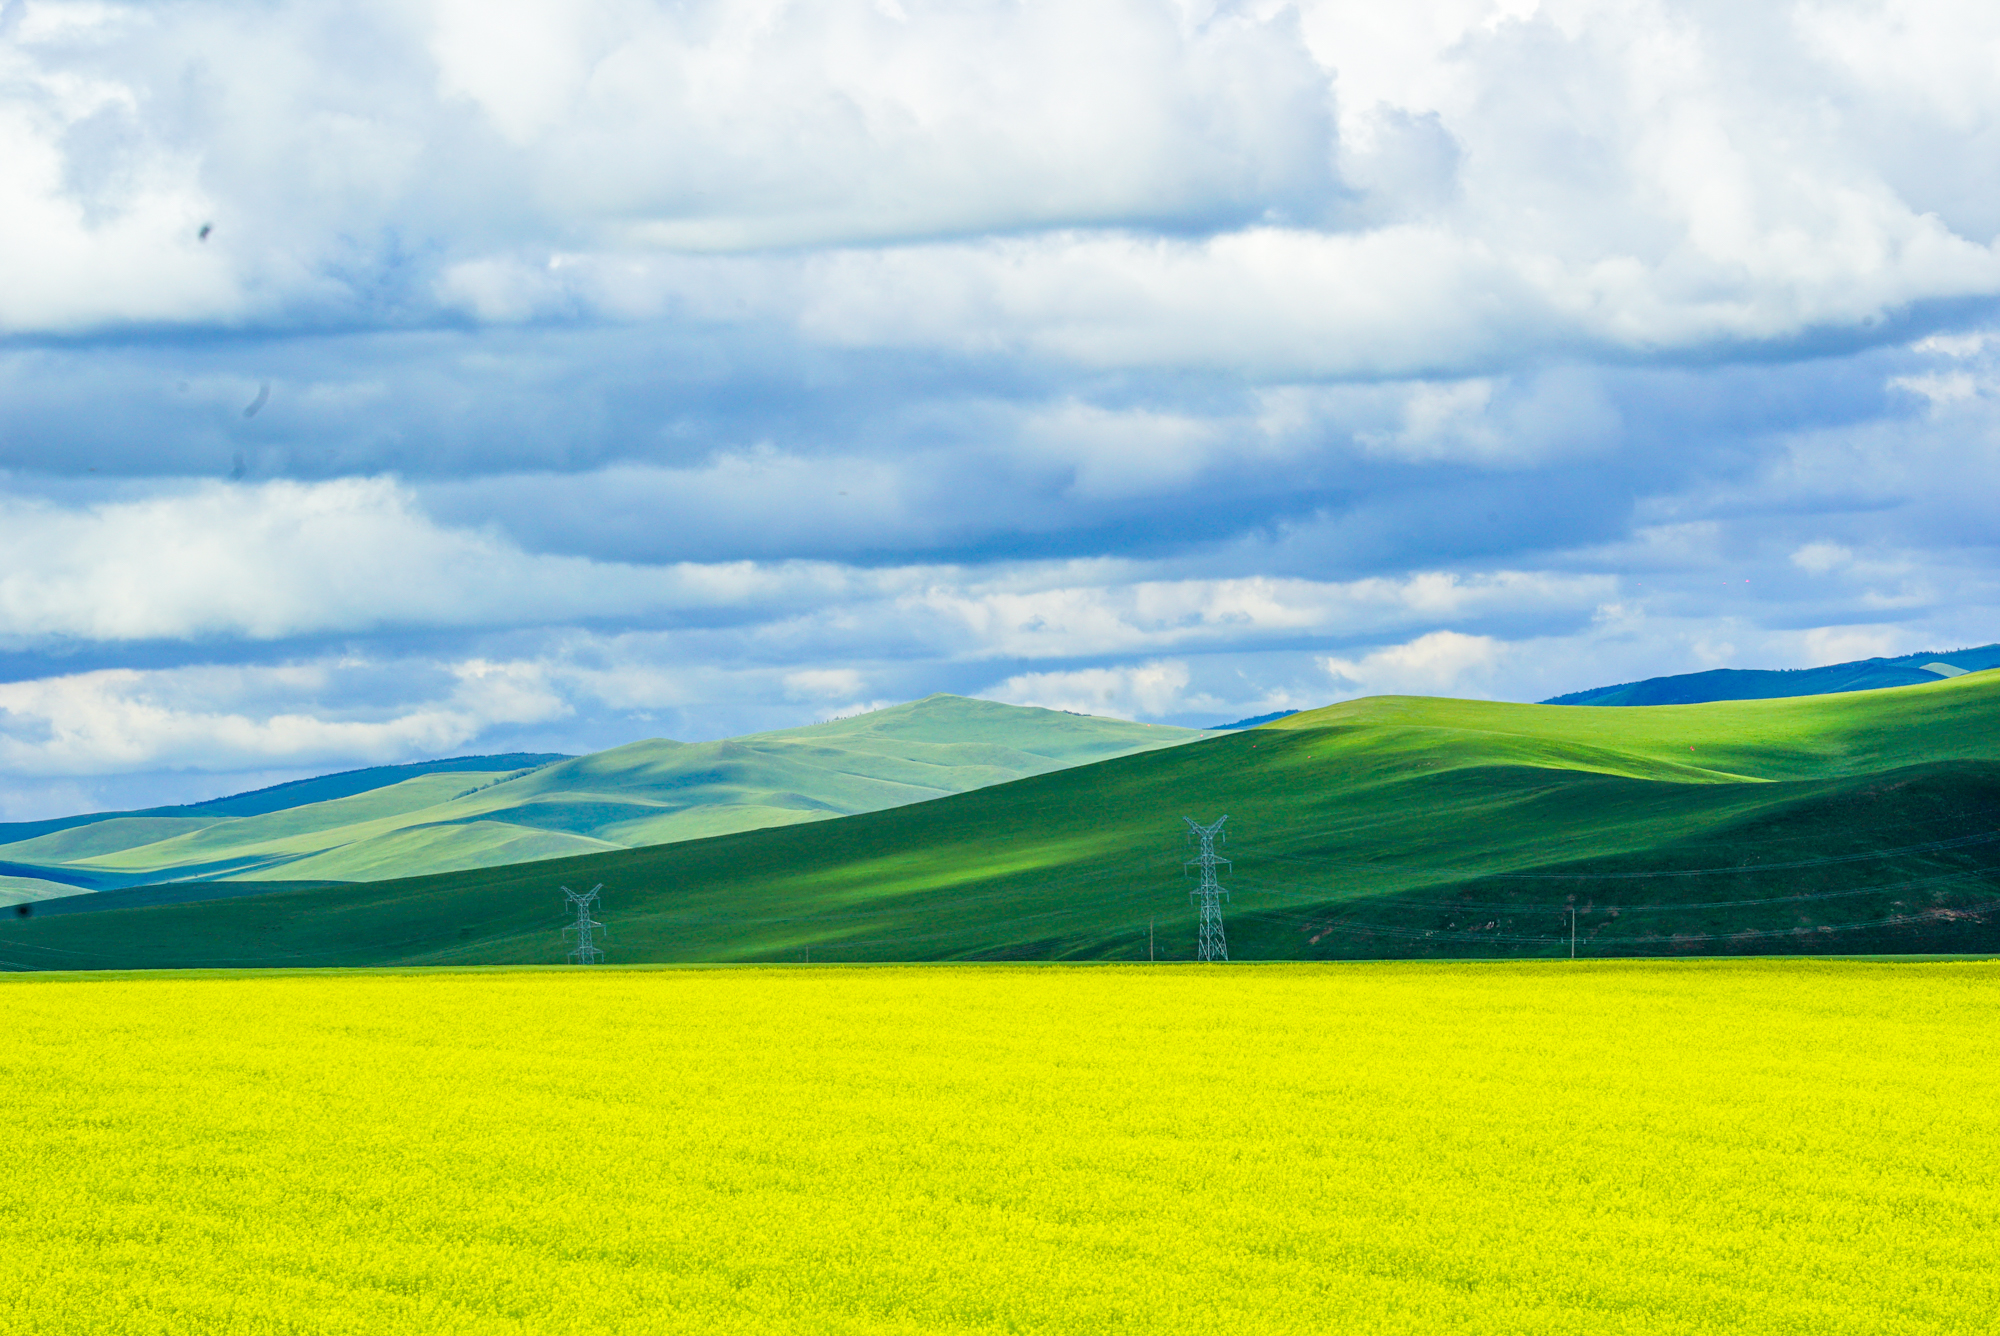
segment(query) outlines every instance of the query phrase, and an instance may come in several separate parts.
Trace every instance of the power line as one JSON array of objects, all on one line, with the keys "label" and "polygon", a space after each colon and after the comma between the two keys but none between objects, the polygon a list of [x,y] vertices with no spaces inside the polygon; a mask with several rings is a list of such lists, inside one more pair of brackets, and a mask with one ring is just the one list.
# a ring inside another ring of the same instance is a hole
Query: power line
[{"label": "power line", "polygon": [[577,921],[563,929],[564,937],[573,932],[577,934],[577,947],[568,954],[568,962],[575,964],[592,964],[602,962],[605,953],[594,945],[593,930],[606,930],[604,924],[590,918],[590,907],[597,901],[602,883],[581,896],[566,887],[562,887],[568,903],[576,907]]},{"label": "power line", "polygon": [[[1308,930],[1416,941],[1538,944],[1563,949],[1553,934],[1530,936],[1476,929],[1400,927],[1330,915],[1430,909],[1459,913],[1490,910],[1501,919],[1542,913],[1572,916],[1572,935],[1580,952],[1580,915],[1678,914],[1693,911],[1754,909],[1806,902],[1876,896],[1886,899],[1921,888],[1941,888],[1957,884],[1973,895],[1988,889],[1978,884],[2000,875],[2000,869],[1975,867],[1879,885],[1766,897],[1699,901],[1580,905],[1518,902],[1405,900],[1394,890],[1357,898],[1328,886],[1279,879],[1267,882],[1253,874],[1247,881],[1231,869],[1234,888],[1265,894],[1309,912],[1304,915],[1257,909],[1232,911],[1274,923],[1295,923]],[[1502,890],[1497,881],[1630,881],[1806,869],[1965,848],[2000,840],[2000,832],[1988,831],[1845,855],[1759,864],[1666,871],[1549,874],[1519,873],[1480,873],[1462,868],[1434,872],[1467,883],[1488,882],[1487,890]],[[1647,933],[1613,940],[1613,950],[1749,939],[1801,938],[1818,933],[1844,933],[1900,925],[1943,925],[1962,918],[1981,924],[1996,907],[1988,904],[1910,908],[1898,903],[1885,916],[1825,925],[1700,933]],[[965,911],[986,908],[999,912],[986,925],[990,931],[1018,930],[1031,924],[1048,924],[1052,941],[1075,925],[1081,932],[1076,945],[1085,948],[1098,930],[1091,907],[1072,904],[1033,913],[1009,913],[1010,903],[1025,889],[1009,878],[974,877],[939,886],[931,902]],[[662,925],[811,925],[866,930],[875,925],[889,926],[905,916],[908,906],[845,907],[831,912],[754,915],[731,913],[669,911],[654,918]],[[1101,888],[1108,882],[1149,880],[1163,870],[1167,854],[1120,858],[1113,864],[1067,868],[1042,889]],[[20,958],[65,958],[83,963],[128,953],[141,958],[165,954],[153,944],[129,944],[114,952],[81,952],[29,942],[9,942],[17,959],[0,962],[0,968],[20,968]],[[355,957],[355,947],[326,950],[260,951],[256,955],[176,960],[176,965],[219,967]],[[1295,865],[1282,871],[1306,872],[1305,864],[1326,870],[1351,869],[1407,876],[1425,869],[1271,853],[1260,849],[1250,856]],[[903,946],[918,948],[962,939],[969,929],[956,927],[939,931],[895,932],[890,936],[842,938],[847,947]],[[579,907],[579,926],[588,921],[590,937],[580,931],[574,960],[591,964],[603,960],[596,936],[605,926],[591,919],[587,905]],[[1230,893],[1215,883],[1214,926],[1219,953],[1207,959],[1227,959],[1219,900]],[[435,934],[427,932],[373,945],[375,952],[437,942]],[[533,910],[526,910],[521,919],[524,934],[546,931],[532,928]],[[563,888],[575,900],[595,901],[601,885],[582,898]],[[1226,816],[1207,829],[1219,837]],[[1190,839],[1204,828],[1188,820]],[[1230,867],[1230,859],[1216,858],[1215,867]],[[510,921],[510,915],[487,921],[496,925]],[[500,941],[522,940],[522,934],[511,934]],[[1268,832],[1259,824],[1260,846]],[[1899,823],[1906,829],[1925,823]]]},{"label": "power line", "polygon": [[1200,916],[1198,959],[1203,962],[1228,961],[1228,956],[1219,900],[1229,894],[1217,881],[1215,870],[1218,865],[1230,865],[1230,861],[1215,854],[1215,844],[1227,819],[1226,814],[1208,826],[1202,826],[1190,818],[1183,817],[1188,827],[1188,839],[1199,839],[1199,854],[1184,863],[1184,867],[1192,866],[1200,868],[1200,881],[1196,889],[1190,892],[1190,900],[1199,900]]}]

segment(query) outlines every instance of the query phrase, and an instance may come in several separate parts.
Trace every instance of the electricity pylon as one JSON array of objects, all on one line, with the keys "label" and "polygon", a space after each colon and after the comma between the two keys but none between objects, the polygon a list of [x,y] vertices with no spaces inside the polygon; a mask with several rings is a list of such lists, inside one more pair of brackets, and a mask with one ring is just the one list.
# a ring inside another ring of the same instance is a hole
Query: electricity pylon
[{"label": "electricity pylon", "polygon": [[1230,893],[1217,882],[1215,869],[1219,865],[1230,866],[1230,860],[1216,856],[1215,845],[1223,826],[1228,818],[1224,815],[1209,826],[1203,826],[1186,817],[1189,840],[1199,839],[1199,854],[1184,863],[1184,867],[1199,867],[1200,881],[1197,888],[1189,893],[1191,900],[1198,900],[1200,908],[1198,960],[1207,962],[1228,960],[1224,930],[1219,901]]},{"label": "electricity pylon", "polygon": [[590,907],[595,903],[602,888],[601,883],[582,896],[565,886],[561,887],[568,902],[576,907],[577,921],[563,929],[564,937],[573,932],[577,934],[577,947],[567,955],[569,963],[592,964],[602,962],[605,953],[594,945],[593,930],[608,931],[603,924],[590,918]]}]

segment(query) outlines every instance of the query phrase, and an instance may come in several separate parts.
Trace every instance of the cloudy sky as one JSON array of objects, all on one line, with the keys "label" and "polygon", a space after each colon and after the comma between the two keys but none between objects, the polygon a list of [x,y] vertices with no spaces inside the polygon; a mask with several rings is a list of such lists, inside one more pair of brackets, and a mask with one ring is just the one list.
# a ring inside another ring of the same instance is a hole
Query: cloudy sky
[{"label": "cloudy sky", "polygon": [[1989,3],[1257,0],[151,0],[143,4],[0,1],[0,818],[192,799],[329,769],[488,750],[590,750],[652,735],[696,739],[793,724],[939,690],[1192,725],[1391,690],[1520,699],[1710,666],[1782,667],[2000,641],[2000,8]]}]

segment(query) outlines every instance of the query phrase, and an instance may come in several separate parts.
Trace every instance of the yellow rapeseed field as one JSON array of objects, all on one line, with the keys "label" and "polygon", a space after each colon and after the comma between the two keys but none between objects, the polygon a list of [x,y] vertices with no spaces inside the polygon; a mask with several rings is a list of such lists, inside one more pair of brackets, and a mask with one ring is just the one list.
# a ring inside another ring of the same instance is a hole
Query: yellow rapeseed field
[{"label": "yellow rapeseed field", "polygon": [[0,1332],[39,1333],[1102,1332],[1165,1333],[1988,1333],[2000,1315],[2000,965],[1795,962],[1438,965],[792,968],[0,979],[6,1129],[0,1145]]}]

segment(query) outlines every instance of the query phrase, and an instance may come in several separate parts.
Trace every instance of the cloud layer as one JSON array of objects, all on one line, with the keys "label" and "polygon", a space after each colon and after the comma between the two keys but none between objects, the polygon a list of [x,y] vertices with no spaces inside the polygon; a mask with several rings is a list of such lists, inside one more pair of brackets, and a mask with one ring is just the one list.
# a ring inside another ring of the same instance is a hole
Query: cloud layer
[{"label": "cloud layer", "polygon": [[1440,0],[1392,7],[1260,0],[589,2],[126,5],[5,0],[0,19],[0,807],[15,813],[331,766],[506,745],[573,750],[660,731],[691,737],[789,723],[937,689],[1195,723],[1382,690],[1528,697],[1727,662],[1770,666],[1997,640],[1993,503],[2000,407],[1999,19],[1987,5],[1810,2],[1777,9],[1621,0]]}]

